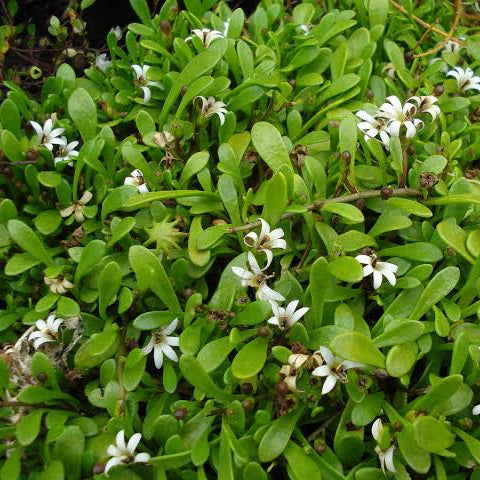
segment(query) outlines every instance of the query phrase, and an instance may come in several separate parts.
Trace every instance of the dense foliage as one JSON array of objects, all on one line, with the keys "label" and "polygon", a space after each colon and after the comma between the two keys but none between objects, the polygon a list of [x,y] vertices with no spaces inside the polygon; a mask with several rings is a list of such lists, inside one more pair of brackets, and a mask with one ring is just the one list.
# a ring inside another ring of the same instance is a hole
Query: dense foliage
[{"label": "dense foliage", "polygon": [[2,259],[0,329],[0,394],[1,480],[36,479],[274,479],[374,480],[379,478],[478,479],[480,470],[479,383],[480,349],[480,184],[478,180],[480,101],[480,38],[476,36],[477,6],[445,1],[346,0],[298,3],[262,0],[251,17],[213,0],[185,0],[186,11],[170,0],[153,17],[145,0],[129,0],[140,21],[107,34],[108,51],[98,55],[80,78],[68,64],[60,65],[54,76],[44,81],[39,99],[7,80],[0,110],[0,238]]}]

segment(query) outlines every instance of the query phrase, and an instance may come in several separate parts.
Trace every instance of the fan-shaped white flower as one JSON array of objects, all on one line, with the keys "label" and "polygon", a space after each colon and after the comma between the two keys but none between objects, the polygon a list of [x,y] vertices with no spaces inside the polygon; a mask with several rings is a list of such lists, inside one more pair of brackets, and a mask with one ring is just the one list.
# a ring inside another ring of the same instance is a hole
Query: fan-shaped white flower
[{"label": "fan-shaped white flower", "polygon": [[[379,457],[381,467],[384,474],[385,474],[385,468],[392,473],[396,472],[393,461],[395,446],[391,445],[388,449],[384,451],[377,445],[375,448],[375,451]],[[383,426],[380,418],[378,418],[373,424],[371,429],[373,438],[378,441]]]},{"label": "fan-shaped white flower", "polygon": [[170,132],[166,131],[161,131],[163,132],[156,132],[154,136],[154,140],[156,144],[160,147],[165,149],[165,148],[175,140],[175,138]]},{"label": "fan-shaped white flower", "polygon": [[49,286],[51,292],[55,294],[64,294],[70,289],[74,288],[74,284],[69,281],[65,278],[61,276],[53,278],[50,278],[44,275],[44,283]]},{"label": "fan-shaped white flower", "polygon": [[430,113],[433,122],[437,118],[440,113],[440,109],[438,105],[434,105],[438,102],[438,97],[431,95],[425,96],[413,96],[408,99],[408,102],[416,102],[418,111],[422,113]]},{"label": "fan-shaped white flower", "polygon": [[142,348],[142,352],[147,356],[153,349],[155,367],[158,369],[162,368],[163,362],[163,355],[166,355],[171,360],[178,363],[178,356],[172,347],[179,347],[179,338],[176,336],[168,336],[173,333],[178,324],[178,320],[176,317],[171,323],[160,328],[152,332],[152,335],[148,343]]},{"label": "fan-shaped white flower", "polygon": [[471,89],[475,90],[480,91],[480,76],[476,76],[471,68],[464,69],[461,67],[455,67],[454,69],[447,72],[447,76],[454,77],[457,81],[457,85],[459,90],[464,92]]},{"label": "fan-shaped white flower", "polygon": [[[66,137],[62,137],[62,140],[64,140],[64,144],[59,145],[54,160],[55,165],[61,162],[64,162],[72,159],[78,157],[79,153],[77,150],[75,150],[79,143],[78,141],[74,141],[67,143]],[[74,164],[71,160],[67,163],[71,166]]]},{"label": "fan-shaped white flower", "polygon": [[127,185],[131,185],[136,186],[140,194],[148,193],[149,191],[144,178],[143,173],[138,169],[136,169],[131,172],[130,176],[126,177],[124,180],[124,184]]},{"label": "fan-shaped white flower", "polygon": [[105,73],[107,69],[110,65],[112,62],[108,58],[106,53],[102,53],[102,54],[97,55],[95,59],[95,67],[103,73]]},{"label": "fan-shaped white flower", "polygon": [[459,54],[461,49],[464,48],[462,45],[457,42],[452,40],[448,40],[443,49],[442,52],[448,53]]},{"label": "fan-shaped white flower", "polygon": [[390,62],[389,61],[382,69],[382,73],[388,77],[392,79],[395,79],[396,73],[396,68],[394,64]]},{"label": "fan-shaped white flower", "polygon": [[134,463],[148,463],[150,459],[150,455],[147,453],[141,453],[135,454],[135,451],[141,439],[142,435],[139,433],[135,433],[129,440],[127,445],[125,441],[125,431],[121,429],[116,436],[115,444],[111,444],[106,451],[111,458],[106,463],[104,472],[107,477],[110,469],[118,465],[126,465]]},{"label": "fan-shaped white flower", "polygon": [[232,267],[233,273],[242,279],[242,285],[252,287],[256,289],[256,295],[259,300],[270,301],[270,300],[283,302],[285,299],[282,295],[269,287],[266,282],[271,277],[263,273],[266,267],[261,270],[254,256],[251,252],[248,252],[248,261],[251,271],[240,267]]},{"label": "fan-shaped white flower", "polygon": [[143,92],[144,96],[144,101],[147,102],[151,99],[151,92],[150,87],[154,86],[158,87],[161,84],[158,82],[148,80],[147,75],[148,70],[150,69],[150,65],[142,65],[144,66],[136,65],[132,65],[132,69],[134,70],[138,83]]},{"label": "fan-shaped white flower", "polygon": [[214,115],[218,115],[221,125],[223,125],[225,121],[225,114],[227,113],[226,104],[221,101],[216,101],[214,97],[209,97],[197,96],[194,100],[200,99],[202,105],[200,113],[202,117],[206,118],[210,118]]},{"label": "fan-shaped white flower", "polygon": [[122,30],[120,26],[118,25],[115,27],[110,29],[110,32],[113,32],[118,42],[122,37]]},{"label": "fan-shaped white flower", "polygon": [[480,404],[479,404],[475,406],[474,406],[472,410],[472,414],[475,415],[479,415],[480,413]]},{"label": "fan-shaped white flower", "polygon": [[382,285],[382,276],[384,276],[393,287],[396,283],[396,279],[395,274],[398,270],[398,266],[391,263],[378,261],[376,254],[367,255],[361,254],[354,258],[360,263],[364,265],[363,270],[363,276],[366,277],[372,274],[373,276],[373,285],[376,290]]},{"label": "fan-shaped white flower", "polygon": [[378,136],[380,137],[380,141],[388,148],[390,141],[390,135],[387,129],[387,123],[386,119],[382,118],[377,118],[373,116],[364,110],[360,110],[355,115],[364,121],[358,123],[357,127],[364,133],[364,138],[367,142],[372,139]]},{"label": "fan-shaped white flower", "polygon": [[289,328],[293,326],[297,321],[309,311],[309,308],[307,307],[300,308],[299,310],[295,311],[298,305],[299,300],[294,300],[288,304],[286,308],[279,306],[275,301],[271,301],[272,310],[274,315],[267,322],[278,327],[283,330],[285,328]]},{"label": "fan-shaped white flower", "polygon": [[66,145],[66,138],[61,136],[65,130],[64,128],[59,128],[53,129],[53,122],[51,118],[49,118],[44,123],[43,127],[38,123],[34,121],[30,121],[31,126],[33,127],[37,135],[40,144],[44,146],[51,151],[53,150],[53,145]]},{"label": "fan-shaped white flower", "polygon": [[33,345],[36,350],[43,344],[57,341],[59,327],[65,321],[60,318],[56,318],[55,314],[50,314],[46,321],[42,319],[37,320],[35,324],[37,330],[33,331],[28,337],[29,341],[33,340]]},{"label": "fan-shaped white flower", "polygon": [[338,380],[342,383],[347,383],[347,369],[363,368],[363,364],[356,362],[345,360],[339,357],[334,356],[332,352],[326,346],[320,346],[319,351],[314,353],[320,354],[325,364],[320,366],[313,370],[312,375],[322,377],[326,377],[322,389],[322,394],[326,394],[332,391]]},{"label": "fan-shaped white flower", "polygon": [[387,129],[391,136],[400,136],[400,130],[403,125],[406,130],[406,137],[411,138],[415,136],[417,128],[423,128],[423,121],[414,117],[417,111],[417,107],[412,103],[406,102],[403,106],[398,97],[393,95],[386,98],[388,100],[380,106],[377,117],[384,117],[387,121]]},{"label": "fan-shaped white flower", "polygon": [[[186,38],[185,41],[189,41],[194,37],[192,36],[197,36],[201,40],[204,47],[208,48],[213,41],[219,38],[224,38],[225,34],[221,32],[216,30],[212,30],[206,28],[202,29],[192,29],[192,35]],[[228,30],[228,24],[227,26],[227,32]]]},{"label": "fan-shaped white flower", "polygon": [[260,234],[253,232],[248,233],[244,238],[244,242],[247,246],[252,247],[264,253],[267,257],[267,263],[265,268],[269,267],[273,259],[273,254],[271,249],[275,248],[286,249],[287,245],[284,239],[284,232],[282,228],[278,228],[271,231],[270,226],[264,219],[260,218],[261,226],[261,230]]},{"label": "fan-shaped white flower", "polygon": [[93,195],[90,191],[86,191],[79,200],[78,200],[73,204],[60,211],[60,215],[63,217],[68,217],[73,214],[75,215],[75,220],[79,223],[83,222],[85,218],[84,215],[84,209],[87,203],[92,199]]}]

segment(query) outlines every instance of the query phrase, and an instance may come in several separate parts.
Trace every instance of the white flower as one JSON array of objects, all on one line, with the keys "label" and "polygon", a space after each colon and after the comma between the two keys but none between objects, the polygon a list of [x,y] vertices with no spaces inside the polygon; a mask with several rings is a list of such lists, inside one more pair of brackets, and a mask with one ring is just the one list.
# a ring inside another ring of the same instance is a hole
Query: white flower
[{"label": "white flower", "polygon": [[438,97],[431,95],[425,96],[413,96],[408,99],[408,102],[415,102],[417,105],[418,111],[422,113],[430,113],[433,122],[437,118],[440,113],[440,108],[434,103],[438,102]]},{"label": "white flower", "polygon": [[376,118],[364,110],[360,110],[355,115],[364,121],[358,123],[358,128],[365,134],[364,139],[368,142],[369,140],[379,136],[381,142],[388,148],[390,141],[390,136],[387,130],[387,121],[382,118]]},{"label": "white flower", "polygon": [[225,121],[225,115],[227,112],[225,103],[221,101],[216,101],[214,97],[209,97],[207,98],[202,96],[198,96],[193,100],[200,99],[202,103],[201,112],[200,112],[203,117],[206,118],[212,117],[214,115],[218,115],[221,125],[223,125]]},{"label": "white flower", "polygon": [[[393,461],[393,458],[395,447],[396,446],[392,445],[384,452],[378,445],[375,447],[375,451],[379,457],[381,467],[384,474],[385,474],[385,468],[392,473],[396,472]],[[378,418],[373,424],[371,429],[373,438],[378,441],[380,433],[383,428],[383,426],[380,418]]]},{"label": "white flower", "polygon": [[460,67],[455,67],[454,69],[447,72],[447,76],[454,77],[457,81],[457,85],[459,90],[463,92],[472,89],[480,91],[480,77],[475,75],[472,69],[468,68],[464,69]]},{"label": "white flower", "polygon": [[263,271],[266,267],[261,270],[254,256],[251,252],[248,252],[248,261],[251,271],[238,267],[232,267],[233,273],[241,278],[243,286],[249,286],[257,289],[256,295],[259,300],[269,301],[270,300],[283,302],[285,299],[282,295],[269,287],[266,283],[267,279],[272,277],[264,274]]},{"label": "white flower", "polygon": [[267,257],[267,264],[265,268],[269,267],[273,259],[273,255],[271,249],[275,248],[286,249],[287,245],[284,239],[284,232],[282,228],[277,228],[270,232],[270,225],[266,221],[259,217],[261,224],[261,231],[259,235],[257,233],[253,232],[248,233],[244,238],[244,243],[248,246],[256,249],[265,253]]},{"label": "white flower", "polygon": [[226,37],[228,33],[229,26],[231,21],[231,19],[230,18],[223,22],[223,31],[221,32],[224,37]]},{"label": "white flower", "polygon": [[386,75],[388,77],[392,79],[396,79],[395,78],[396,69],[393,63],[389,62],[382,68],[382,73]]},{"label": "white flower", "polygon": [[[73,141],[67,144],[67,140],[66,137],[62,137],[62,140],[64,140],[64,144],[59,145],[54,160],[55,165],[60,162],[62,162],[78,157],[79,153],[75,148],[79,145],[79,141]],[[70,161],[68,164],[71,166],[74,164]]]},{"label": "white flower", "polygon": [[[288,359],[288,364],[293,367],[293,368],[298,369],[301,367],[309,360],[310,356],[305,354],[291,354]],[[319,363],[322,364],[321,360]]]},{"label": "white flower", "polygon": [[125,440],[125,431],[121,429],[116,436],[115,443],[110,445],[107,450],[108,455],[111,457],[106,464],[104,472],[107,477],[108,475],[108,471],[113,467],[119,465],[124,465],[134,463],[148,463],[150,459],[150,455],[147,453],[141,453],[135,454],[135,450],[140,442],[142,435],[139,433],[133,434],[126,445]]},{"label": "white flower", "polygon": [[83,222],[85,218],[84,215],[84,209],[86,204],[92,199],[93,195],[90,191],[86,191],[79,200],[78,200],[73,204],[60,211],[60,215],[63,217],[68,217],[73,214],[75,215],[75,220],[79,223]]},{"label": "white flower", "polygon": [[387,97],[387,101],[380,106],[377,116],[382,117],[387,119],[387,128],[390,135],[398,137],[400,134],[401,127],[404,126],[406,130],[406,137],[409,138],[416,136],[416,128],[423,128],[423,121],[412,117],[418,112],[416,106],[412,103],[406,102],[403,106],[398,97],[394,95]]},{"label": "white flower", "polygon": [[480,413],[480,404],[479,404],[475,406],[474,407],[472,410],[472,414],[475,415],[479,415]]},{"label": "white flower", "polygon": [[294,300],[288,304],[286,308],[281,307],[274,301],[270,301],[272,309],[274,316],[269,319],[268,323],[278,326],[280,329],[289,328],[294,325],[297,321],[309,311],[309,308],[307,307],[300,308],[299,310],[295,311],[298,305],[299,300]]},{"label": "white flower", "polygon": [[162,148],[165,148],[175,140],[175,138],[170,132],[166,131],[161,131],[163,132],[156,132],[154,136],[154,140],[157,145]]},{"label": "white flower", "polygon": [[311,373],[315,376],[326,377],[325,381],[322,388],[322,394],[326,394],[333,390],[338,380],[343,383],[347,383],[347,370],[350,369],[359,368],[363,367],[363,364],[356,362],[345,360],[339,357],[334,356],[330,350],[326,347],[322,346],[318,350],[326,364],[318,367]]},{"label": "white flower", "polygon": [[[197,36],[201,40],[204,47],[208,48],[213,41],[219,38],[224,38],[225,34],[219,31],[207,29],[192,29],[192,36],[187,37],[184,41],[190,41],[193,37],[193,35]],[[227,29],[228,31],[228,24]]]},{"label": "white flower", "polygon": [[60,318],[56,318],[55,314],[50,314],[45,321],[42,319],[36,321],[35,325],[37,330],[31,333],[28,337],[29,341],[33,340],[34,349],[38,349],[42,344],[56,341],[60,325],[65,321]]},{"label": "white flower", "polygon": [[398,270],[398,266],[391,263],[378,261],[376,254],[367,255],[361,254],[354,257],[358,262],[364,265],[363,270],[363,276],[366,277],[369,275],[373,274],[373,285],[376,290],[382,285],[382,276],[384,276],[393,287],[396,283],[396,279],[395,274]]},{"label": "white flower", "polygon": [[288,386],[289,390],[293,392],[297,390],[296,386],[297,374],[297,369],[294,367],[288,364],[289,365],[283,365],[281,368],[279,373],[283,376],[283,380],[286,384]]},{"label": "white flower", "polygon": [[112,27],[109,31],[114,33],[117,40],[118,42],[122,37],[122,30],[120,26],[118,25],[114,28]]},{"label": "white flower", "polygon": [[445,45],[442,51],[443,52],[448,53],[459,54],[461,49],[465,47],[456,42],[452,40],[449,40]]},{"label": "white flower", "polygon": [[150,86],[160,86],[159,82],[152,81],[148,80],[147,75],[148,70],[150,69],[150,65],[143,65],[143,67],[139,65],[132,65],[132,68],[134,71],[141,89],[142,89],[144,96],[144,101],[147,102],[151,99],[151,93]]},{"label": "white flower", "polygon": [[302,34],[306,36],[307,35],[310,33],[310,29],[309,25],[304,24],[300,24],[299,26],[298,24],[298,28],[302,33]]},{"label": "white flower", "polygon": [[61,276],[53,278],[50,278],[44,275],[44,283],[50,287],[50,291],[55,294],[65,294],[69,288],[70,289],[74,288],[74,284],[69,281],[65,278]]},{"label": "white flower", "polygon": [[46,120],[43,127],[38,123],[34,121],[30,121],[31,126],[33,127],[38,137],[40,144],[44,146],[51,151],[53,150],[53,144],[61,145],[65,145],[66,141],[65,137],[60,137],[66,129],[62,128],[53,129],[53,122],[51,118]]},{"label": "white flower", "polygon": [[136,169],[131,172],[131,176],[126,177],[124,181],[125,186],[126,185],[131,185],[136,186],[140,194],[148,193],[149,191],[146,184],[144,179],[143,174],[139,169]]},{"label": "white flower", "polygon": [[178,324],[178,319],[174,319],[171,323],[161,328],[154,331],[148,343],[142,348],[142,352],[147,356],[153,349],[154,355],[154,362],[157,369],[161,368],[163,364],[163,357],[164,353],[171,361],[178,362],[178,357],[172,346],[179,347],[179,337],[169,336],[169,335],[174,332]]},{"label": "white flower", "polygon": [[102,54],[97,55],[95,59],[95,65],[97,69],[104,73],[105,73],[107,69],[111,63],[111,60],[108,59],[106,53],[102,53]]}]

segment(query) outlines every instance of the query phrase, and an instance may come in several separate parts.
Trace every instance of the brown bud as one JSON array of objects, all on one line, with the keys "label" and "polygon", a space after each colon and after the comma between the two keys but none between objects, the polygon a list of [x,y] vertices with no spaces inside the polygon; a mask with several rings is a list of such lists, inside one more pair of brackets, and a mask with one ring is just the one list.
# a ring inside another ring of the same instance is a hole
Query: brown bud
[{"label": "brown bud", "polygon": [[236,415],[236,410],[233,408],[227,408],[225,412],[227,416],[230,416],[231,417]]},{"label": "brown bud", "polygon": [[370,256],[375,254],[375,250],[370,247],[366,247],[362,249],[360,253],[363,255],[367,255]]},{"label": "brown bud", "polygon": [[27,160],[28,161],[32,161],[30,162],[36,161],[39,156],[39,154],[38,150],[34,149],[29,149],[26,156]]},{"label": "brown bud", "polygon": [[406,52],[404,56],[405,61],[407,64],[411,64],[413,62],[414,58],[413,53],[411,52]]},{"label": "brown bud", "polygon": [[180,420],[184,419],[188,414],[188,412],[187,408],[183,407],[181,407],[176,409],[173,415],[174,415],[175,419]]},{"label": "brown bud", "polygon": [[266,326],[262,326],[258,331],[258,335],[262,337],[267,337],[269,336],[271,332],[269,328]]},{"label": "brown bud", "polygon": [[161,25],[160,23],[160,28],[163,34],[163,35],[167,36],[167,37],[171,35],[171,25],[169,21],[167,20],[162,20]]},{"label": "brown bud", "polygon": [[225,220],[221,219],[216,219],[215,220],[214,219],[212,223],[214,226],[221,225],[225,225],[227,222]]},{"label": "brown bud", "polygon": [[187,85],[183,85],[181,88],[181,91],[182,95],[185,95],[188,89],[188,86]]},{"label": "brown bud", "polygon": [[372,89],[368,89],[366,93],[366,94],[367,99],[371,99],[370,100],[374,98],[374,91]]},{"label": "brown bud", "polygon": [[253,385],[252,384],[247,382],[248,383],[243,383],[240,388],[242,394],[248,394],[252,393],[253,389]]},{"label": "brown bud", "polygon": [[393,189],[392,189],[388,187],[383,187],[381,190],[380,195],[383,200],[386,200],[392,197],[393,193]]},{"label": "brown bud", "polygon": [[445,249],[445,256],[452,257],[454,257],[456,255],[456,251],[453,248],[449,247]]},{"label": "brown bud", "polygon": [[359,199],[355,202],[355,206],[360,210],[364,210],[365,206],[365,202],[364,199]]},{"label": "brown bud", "polygon": [[296,79],[291,79],[288,82],[294,89],[296,85]]},{"label": "brown bud", "polygon": [[375,372],[375,376],[377,380],[382,381],[388,380],[389,376],[386,370],[382,369],[377,369]]},{"label": "brown bud", "polygon": [[242,408],[247,412],[252,410],[254,406],[254,400],[250,398],[247,398],[242,401]]},{"label": "brown bud", "polygon": [[434,95],[437,97],[441,96],[444,92],[444,88],[443,85],[437,85],[434,89]]},{"label": "brown bud", "polygon": [[254,163],[257,161],[258,157],[258,153],[254,150],[248,150],[250,151],[246,152],[245,157],[246,161],[250,163]]},{"label": "brown bud", "polygon": [[321,440],[316,440],[314,444],[315,451],[319,454],[321,455],[322,454],[325,452],[326,448],[325,442],[324,442]]},{"label": "brown bud", "polygon": [[414,155],[416,152],[415,146],[411,144],[409,145],[408,145],[407,149],[407,153],[410,155]]},{"label": "brown bud", "polygon": [[95,464],[92,470],[92,473],[96,475],[99,475],[103,473],[105,468],[105,464],[100,462],[100,463]]},{"label": "brown bud", "polygon": [[43,372],[39,372],[37,375],[37,380],[42,383],[46,381],[48,378],[47,374]]},{"label": "brown bud", "polygon": [[278,393],[282,394],[286,394],[290,392],[290,390],[287,384],[282,380],[276,384],[276,389]]},{"label": "brown bud", "polygon": [[342,153],[342,158],[346,163],[351,161],[351,153],[349,151],[345,151],[343,152]]},{"label": "brown bud", "polygon": [[469,169],[465,170],[465,177],[469,179],[474,179],[478,178],[480,171],[479,169]]}]

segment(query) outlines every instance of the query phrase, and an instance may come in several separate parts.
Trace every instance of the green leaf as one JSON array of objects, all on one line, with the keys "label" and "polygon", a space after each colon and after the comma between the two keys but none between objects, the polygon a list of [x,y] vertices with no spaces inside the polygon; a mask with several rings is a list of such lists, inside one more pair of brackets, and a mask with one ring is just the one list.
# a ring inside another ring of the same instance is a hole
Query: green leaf
[{"label": "green leaf", "polygon": [[206,372],[210,373],[216,370],[225,360],[234,348],[234,344],[231,343],[229,337],[222,337],[205,344],[198,353],[197,360]]},{"label": "green leaf", "polygon": [[356,224],[364,222],[364,217],[362,212],[358,208],[353,205],[345,203],[327,203],[320,209],[323,213],[327,212],[337,214],[345,224]]},{"label": "green leaf", "polygon": [[373,421],[380,413],[381,409],[385,396],[383,392],[378,392],[366,396],[360,403],[355,404],[352,411],[351,418],[353,424],[357,426],[362,427],[367,425]]},{"label": "green leaf", "polygon": [[263,207],[262,216],[270,225],[273,228],[280,219],[286,208],[288,200],[287,195],[287,183],[284,176],[281,172],[277,172],[267,183],[265,202]]},{"label": "green leaf", "polygon": [[211,378],[205,371],[199,362],[193,356],[183,354],[180,359],[179,366],[181,371],[186,381],[203,392],[209,397],[213,397],[220,400],[232,400],[234,396],[216,385]]},{"label": "green leaf", "polygon": [[15,136],[11,131],[4,129],[1,133],[0,138],[1,142],[1,146],[4,154],[10,162],[20,162],[24,160],[24,156],[21,145]]},{"label": "green leaf", "polygon": [[443,221],[437,224],[437,231],[440,237],[446,244],[452,248],[458,253],[463,256],[466,260],[473,264],[475,263],[475,259],[471,256],[467,249],[466,243],[467,235],[465,231],[461,227],[457,225],[452,221],[448,220],[449,221]]},{"label": "green leaf", "polygon": [[101,364],[105,360],[113,356],[117,351],[120,341],[118,327],[116,325],[105,328],[105,330],[100,333],[93,334],[84,344],[82,344],[75,354],[75,365],[81,368],[92,368]]},{"label": "green leaf", "polygon": [[16,431],[17,438],[19,443],[23,446],[31,445],[35,440],[38,436],[40,432],[41,423],[42,417],[45,412],[43,409],[38,409],[33,411],[21,419],[17,426]]},{"label": "green leaf", "polygon": [[42,262],[36,258],[28,253],[23,253],[21,254],[14,254],[8,261],[5,267],[4,273],[9,276],[12,276],[20,274],[28,270]]},{"label": "green leaf", "polygon": [[79,262],[77,268],[75,272],[74,280],[74,284],[78,285],[80,281],[83,277],[89,273],[97,266],[99,261],[104,257],[106,250],[106,246],[104,241],[95,239],[90,241],[87,245],[82,251]]},{"label": "green leaf", "polygon": [[390,328],[390,323],[387,329],[381,334],[373,339],[373,343],[377,348],[415,341],[422,335],[425,329],[424,324],[418,321],[401,320],[400,322],[395,322],[398,323]]},{"label": "green leaf", "polygon": [[146,0],[129,0],[132,8],[140,19],[144,25],[149,25],[152,23],[151,18],[151,14],[149,10],[148,4]]},{"label": "green leaf", "polygon": [[135,227],[136,223],[136,219],[133,217],[125,217],[118,222],[112,223],[111,230],[112,235],[106,246],[108,249],[124,237]]},{"label": "green leaf", "polygon": [[197,245],[198,238],[203,231],[201,223],[202,219],[199,215],[193,218],[191,223],[188,241],[188,254],[190,259],[192,263],[200,267],[204,267],[209,263],[210,259],[210,250],[198,250]]},{"label": "green leaf", "polygon": [[356,230],[351,230],[347,232],[340,235],[333,240],[333,246],[338,249],[345,252],[349,252],[356,251],[368,246],[373,247],[377,247],[377,244],[374,238]]},{"label": "green leaf", "polygon": [[412,221],[408,217],[399,215],[395,215],[387,214],[384,212],[378,219],[374,225],[368,233],[371,237],[377,237],[382,234],[391,231],[404,229],[409,227],[412,225]]},{"label": "green leaf", "polygon": [[188,187],[188,183],[191,178],[201,170],[207,166],[210,156],[208,151],[203,151],[194,153],[187,161],[184,166],[181,172],[179,183],[180,188],[184,188]]},{"label": "green leaf", "polygon": [[258,337],[243,347],[237,354],[233,360],[231,368],[234,376],[240,379],[247,379],[255,375],[260,372],[264,365],[266,360],[269,340],[265,337]]},{"label": "green leaf", "polygon": [[99,277],[99,313],[102,318],[106,317],[106,312],[107,308],[113,301],[120,287],[122,279],[122,272],[120,266],[115,262],[109,262],[103,269]]},{"label": "green leaf", "polygon": [[446,423],[429,416],[419,416],[413,424],[414,437],[418,445],[427,451],[434,453],[440,452],[450,447],[455,442],[455,436],[450,430]]},{"label": "green leaf", "polygon": [[386,369],[389,375],[393,377],[400,378],[408,373],[415,364],[417,357],[418,349],[417,344],[412,342],[413,343],[404,343],[397,345],[395,345],[388,351],[386,359]]},{"label": "green leaf", "polygon": [[393,197],[387,200],[387,204],[393,207],[398,208],[405,210],[409,213],[421,217],[428,218],[432,217],[433,214],[430,209],[418,202],[414,200],[397,197]]},{"label": "green leaf", "polygon": [[272,125],[266,122],[258,122],[253,127],[251,133],[251,139],[254,146],[262,158],[272,170],[275,173],[285,168],[293,173],[293,169],[288,152],[283,141],[279,131]]},{"label": "green leaf", "polygon": [[452,266],[443,269],[436,274],[430,281],[421,295],[413,311],[410,316],[411,319],[418,320],[426,313],[437,303],[449,293],[450,293],[458,282],[460,277],[460,272],[459,268]]},{"label": "green leaf", "polygon": [[303,412],[303,408],[298,408],[273,421],[265,433],[260,442],[258,450],[258,457],[261,462],[270,462],[283,453],[289,441],[298,420]]},{"label": "green leaf", "polygon": [[151,330],[159,328],[170,323],[182,313],[180,312],[174,312],[169,310],[167,311],[151,311],[140,314],[133,322],[133,325],[137,328],[141,330]]},{"label": "green leaf", "polygon": [[448,401],[461,387],[463,383],[463,376],[456,374],[441,379],[434,384],[428,392],[415,400],[409,405],[410,409],[423,410],[433,415],[436,410],[441,407],[444,402]]},{"label": "green leaf", "polygon": [[139,384],[144,373],[147,360],[147,358],[140,348],[136,348],[130,351],[125,362],[123,377],[124,386],[127,391],[133,391]]},{"label": "green leaf", "polygon": [[381,256],[394,256],[404,258],[415,261],[434,263],[443,259],[443,253],[435,244],[424,242],[418,242],[416,243],[411,243],[404,245],[386,248],[379,251],[378,254]]},{"label": "green leaf", "polygon": [[468,434],[462,430],[458,428],[452,428],[453,432],[461,438],[464,442],[470,452],[477,463],[480,463],[480,441],[476,438]]},{"label": "green leaf", "polygon": [[36,227],[38,231],[44,235],[50,235],[55,232],[62,222],[62,218],[57,210],[49,210],[41,213],[35,218],[34,222]]},{"label": "green leaf", "polygon": [[168,308],[177,312],[181,310],[179,302],[163,266],[155,254],[143,246],[135,245],[129,249],[129,261],[136,275],[139,288],[143,290],[150,288],[165,304]]},{"label": "green leaf", "polygon": [[371,28],[377,25],[385,25],[388,17],[389,7],[389,0],[370,0],[368,4],[368,9],[370,25]]},{"label": "green leaf", "polygon": [[70,96],[68,100],[68,112],[74,123],[78,129],[84,142],[92,139],[95,137],[97,130],[97,110],[94,101],[88,92],[83,88],[77,88]]},{"label": "green leaf", "polygon": [[322,476],[320,471],[317,465],[313,459],[312,455],[308,455],[306,451],[295,443],[291,441],[289,441],[283,453],[287,461],[289,476],[292,480],[299,480],[312,479],[321,480]]},{"label": "green leaf", "polygon": [[345,359],[367,364],[383,367],[385,366],[385,357],[369,338],[357,332],[347,332],[339,335],[334,338],[330,345],[333,352],[337,355]]},{"label": "green leaf", "polygon": [[309,288],[311,296],[311,308],[307,315],[307,319],[311,321],[313,328],[317,328],[321,326],[323,322],[323,314],[326,290],[324,286],[329,282],[330,278],[329,266],[326,259],[320,256],[313,264],[310,271],[310,277],[309,275],[310,283]]},{"label": "green leaf", "polygon": [[232,326],[244,325],[245,326],[256,325],[263,322],[270,316],[272,312],[272,308],[269,302],[265,301],[255,301],[250,303],[239,313],[235,317],[229,324]]},{"label": "green leaf", "polygon": [[61,461],[65,470],[68,474],[68,480],[81,480],[82,461],[85,445],[85,440],[84,435],[79,427],[75,425],[68,425],[63,432],[56,440],[54,450],[54,457]]},{"label": "green leaf", "polygon": [[35,258],[47,265],[52,264],[52,258],[39,238],[32,229],[22,222],[15,219],[13,219],[8,221],[7,227],[10,235],[15,242],[26,252]]},{"label": "green leaf", "polygon": [[397,432],[396,436],[401,453],[410,467],[415,471],[419,473],[425,474],[430,470],[431,464],[431,455],[417,444],[414,434],[413,427],[410,423],[404,423],[401,431]]},{"label": "green leaf", "polygon": [[355,283],[361,281],[363,278],[363,267],[355,258],[347,256],[342,256],[334,259],[329,263],[329,269],[331,274],[337,278],[343,281],[351,283]]}]

